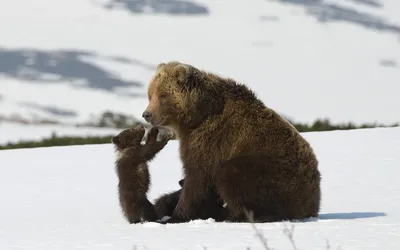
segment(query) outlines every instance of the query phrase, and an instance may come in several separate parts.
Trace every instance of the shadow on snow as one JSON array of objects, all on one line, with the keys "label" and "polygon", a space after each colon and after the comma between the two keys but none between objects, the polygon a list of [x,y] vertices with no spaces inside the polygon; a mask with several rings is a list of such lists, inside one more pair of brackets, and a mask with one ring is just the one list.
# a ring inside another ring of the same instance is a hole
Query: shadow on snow
[{"label": "shadow on snow", "polygon": [[354,219],[364,219],[368,218],[381,217],[386,216],[386,213],[380,212],[351,212],[349,213],[332,213],[320,214],[318,218],[320,220],[334,220],[341,219],[345,220]]}]

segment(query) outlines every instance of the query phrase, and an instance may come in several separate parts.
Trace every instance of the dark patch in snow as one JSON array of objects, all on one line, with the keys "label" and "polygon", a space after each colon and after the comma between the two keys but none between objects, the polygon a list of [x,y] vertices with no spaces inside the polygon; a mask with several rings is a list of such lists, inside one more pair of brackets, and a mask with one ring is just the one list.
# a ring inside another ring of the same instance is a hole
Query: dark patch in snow
[{"label": "dark patch in snow", "polygon": [[381,59],[383,60],[379,60],[381,61],[379,62],[382,67],[390,67],[394,68],[397,67],[397,63],[396,60],[386,59]]},{"label": "dark patch in snow", "polygon": [[260,20],[263,21],[278,21],[279,19],[280,18],[276,16],[266,15],[262,15],[261,17],[260,15]]},{"label": "dark patch in snow", "polygon": [[[369,13],[357,11],[356,9],[337,4],[327,2],[323,0],[275,0],[285,4],[290,4],[302,6],[306,9],[306,13],[316,18],[320,23],[326,23],[338,21],[343,22],[348,22],[353,24],[377,31],[385,32],[389,32],[397,34],[400,34],[400,25],[395,24],[391,23],[380,17]],[[356,3],[363,4],[378,8],[383,6],[379,1],[373,0],[348,0]]]},{"label": "dark patch in snow", "polygon": [[76,117],[77,115],[76,111],[61,108],[54,106],[49,106],[37,104],[29,102],[23,102],[18,104],[21,106],[40,110],[52,114],[50,115],[69,117]]},{"label": "dark patch in snow", "polygon": [[343,219],[347,220],[352,219],[362,219],[378,217],[386,216],[386,213],[380,212],[352,212],[348,213],[332,213],[320,214],[319,217],[320,220],[330,220]]},{"label": "dark patch in snow", "polygon": [[143,94],[134,94],[123,90],[117,93],[118,88],[125,88],[134,87],[138,88],[144,85],[138,81],[122,79],[116,74],[94,63],[97,59],[110,60],[114,62],[135,65],[137,65],[153,71],[156,67],[155,65],[149,65],[139,61],[121,57],[110,57],[98,55],[92,52],[72,50],[49,50],[27,49],[10,49],[0,48],[0,73],[7,77],[43,84],[65,82],[75,87],[87,88],[92,89],[106,91],[127,96],[146,96]]},{"label": "dark patch in snow", "polygon": [[112,0],[103,6],[110,10],[118,8],[124,8],[132,13],[137,14],[147,13],[154,14],[184,15],[208,15],[209,11],[207,7],[201,4],[186,0]]},{"label": "dark patch in snow", "polygon": [[383,3],[381,1],[375,0],[348,0],[346,1],[353,2],[359,4],[361,4],[366,5],[370,7],[381,8],[383,7]]}]

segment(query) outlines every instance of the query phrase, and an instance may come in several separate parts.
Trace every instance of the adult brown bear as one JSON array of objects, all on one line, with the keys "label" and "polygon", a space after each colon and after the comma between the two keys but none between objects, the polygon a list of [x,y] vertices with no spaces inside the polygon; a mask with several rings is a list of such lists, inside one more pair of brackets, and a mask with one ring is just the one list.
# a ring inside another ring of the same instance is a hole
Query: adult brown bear
[{"label": "adult brown bear", "polygon": [[[143,113],[145,120],[155,126],[166,127],[173,131],[179,140],[185,180],[178,202],[168,223],[185,222],[194,219],[205,219],[211,217],[239,222],[247,220],[245,213],[246,209],[253,212],[254,220],[258,222],[269,222],[282,220],[301,219],[318,216],[320,204],[320,173],[318,169],[318,161],[310,145],[293,126],[274,111],[264,105],[248,87],[228,78],[223,78],[215,74],[201,70],[191,65],[174,61],[160,64],[149,85],[148,92],[149,105]],[[219,210],[219,196],[227,205],[227,211]]]}]

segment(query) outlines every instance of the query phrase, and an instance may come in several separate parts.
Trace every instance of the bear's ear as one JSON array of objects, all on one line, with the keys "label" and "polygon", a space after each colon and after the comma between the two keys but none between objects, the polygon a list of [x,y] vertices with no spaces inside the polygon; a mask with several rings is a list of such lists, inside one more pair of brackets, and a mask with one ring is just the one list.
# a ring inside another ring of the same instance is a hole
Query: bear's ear
[{"label": "bear's ear", "polygon": [[178,64],[173,70],[173,75],[178,81],[178,82],[182,83],[186,82],[190,75],[190,67],[188,65],[182,64]]},{"label": "bear's ear", "polygon": [[159,65],[158,63],[157,70],[158,70],[162,67],[166,65],[165,63],[160,63]]}]

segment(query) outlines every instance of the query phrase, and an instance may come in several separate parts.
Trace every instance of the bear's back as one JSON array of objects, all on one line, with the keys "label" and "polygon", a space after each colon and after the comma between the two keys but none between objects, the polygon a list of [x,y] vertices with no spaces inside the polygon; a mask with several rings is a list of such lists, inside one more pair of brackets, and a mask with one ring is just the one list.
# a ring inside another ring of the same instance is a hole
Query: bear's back
[{"label": "bear's back", "polygon": [[266,107],[248,88],[243,85],[234,85],[230,84],[219,95],[226,100],[222,114],[210,117],[199,127],[181,141],[181,157],[184,163],[201,162],[211,167],[238,155],[249,154],[256,152],[264,152],[268,155],[274,157],[289,157],[296,161],[296,156],[300,156],[298,152],[300,145],[304,150],[309,146],[294,127],[274,111]]}]

